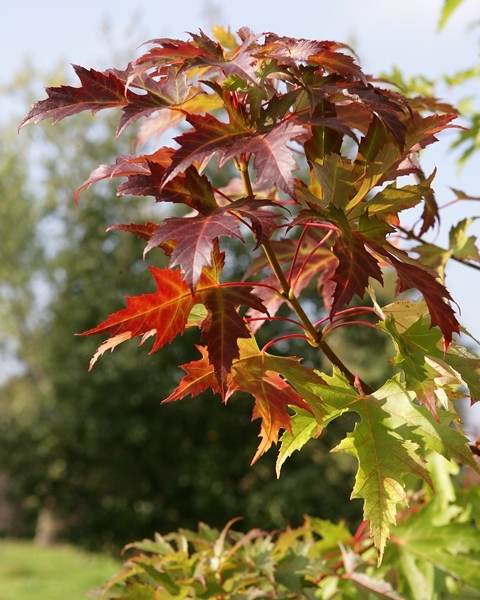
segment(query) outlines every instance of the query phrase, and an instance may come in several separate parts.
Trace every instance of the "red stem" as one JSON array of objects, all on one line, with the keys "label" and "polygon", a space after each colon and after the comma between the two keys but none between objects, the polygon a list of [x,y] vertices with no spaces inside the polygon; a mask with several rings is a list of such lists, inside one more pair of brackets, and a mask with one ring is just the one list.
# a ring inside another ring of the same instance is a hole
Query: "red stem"
[{"label": "red stem", "polygon": [[289,334],[274,339],[269,341],[268,343],[263,346],[262,351],[266,351],[269,347],[278,342],[286,339],[295,338],[301,338],[308,341],[309,338],[307,336],[300,334]]},{"label": "red stem", "polygon": [[305,259],[303,263],[298,272],[292,287],[294,289],[300,277],[306,266],[312,257],[317,251],[321,247],[322,247],[328,238],[333,234],[333,230],[330,230],[316,245]]},{"label": "red stem", "polygon": [[304,238],[307,231],[307,227],[305,227],[302,231],[297,242],[294,255],[292,261],[287,278],[289,284],[291,288],[295,287],[291,285],[291,279],[293,274],[293,270],[297,259],[301,244]]},{"label": "red stem", "polygon": [[298,326],[304,330],[304,326],[300,322],[290,318],[286,317],[281,317],[273,316],[275,317],[268,316],[264,316],[266,317],[254,317],[245,319],[249,322],[256,321],[264,320],[262,321],[270,321],[277,320],[289,322],[294,324]]},{"label": "red stem", "polygon": [[369,323],[371,322],[362,321],[358,320],[360,321],[351,321],[339,323],[332,326],[331,327],[327,326],[324,328],[323,333],[328,332],[326,333],[330,333],[339,328],[350,325],[362,325],[367,326],[373,328],[375,328],[375,324]]}]

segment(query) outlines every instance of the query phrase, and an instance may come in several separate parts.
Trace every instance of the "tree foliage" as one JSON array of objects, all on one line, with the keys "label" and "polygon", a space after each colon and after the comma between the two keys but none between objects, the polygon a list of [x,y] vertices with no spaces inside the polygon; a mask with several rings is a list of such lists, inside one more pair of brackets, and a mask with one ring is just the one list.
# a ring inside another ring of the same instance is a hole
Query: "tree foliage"
[{"label": "tree foliage", "polygon": [[[275,455],[267,455],[252,468],[248,466],[257,444],[257,426],[250,422],[251,408],[248,398],[237,396],[227,410],[207,391],[199,399],[170,403],[159,411],[159,402],[177,386],[181,374],[176,366],[196,359],[198,338],[194,326],[147,362],[140,359],[143,349],[131,344],[89,373],[85,368],[96,349],[94,336],[79,343],[74,334],[92,327],[105,313],[117,310],[124,296],[155,291],[147,265],[154,252],[141,261],[144,242],[118,228],[105,237],[108,224],[153,217],[148,200],[140,198],[133,204],[128,197],[116,199],[109,185],[98,185],[85,192],[81,209],[72,200],[75,189],[100,161],[114,161],[115,151],[127,152],[134,140],[128,131],[116,142],[114,114],[103,113],[93,120],[85,113],[51,127],[46,123],[17,137],[7,125],[1,131],[0,179],[5,193],[1,224],[4,240],[0,295],[6,356],[14,354],[22,370],[0,386],[0,472],[8,477],[8,494],[17,519],[0,519],[1,535],[33,537],[46,507],[56,527],[49,538],[116,553],[129,541],[182,526],[195,528],[200,519],[219,529],[234,516],[243,515],[239,528],[247,530],[260,522],[268,530],[302,523],[304,514],[317,514],[334,520],[339,511],[351,527],[361,519],[361,504],[348,501],[354,473],[354,459],[327,453],[351,424],[348,415],[286,464],[280,481],[275,478]],[[247,255],[243,245],[236,245],[234,271],[241,278],[240,265]],[[33,73],[31,82],[18,99],[18,105],[28,105],[25,96],[40,76]],[[384,351],[380,339],[372,334],[370,342],[379,344],[378,356]],[[168,258],[155,262],[157,268],[166,266]],[[27,173],[22,165],[31,164]]]},{"label": "tree foliage", "polygon": [[[198,359],[182,366],[186,374],[168,400],[174,401],[210,388],[226,402],[238,391],[254,396],[253,420],[260,419],[260,441],[253,462],[274,444],[280,443],[278,472],[286,458],[343,414],[353,412],[359,417],[355,428],[333,450],[355,456],[359,468],[352,496],[362,499],[379,563],[397,519],[398,506],[404,511],[409,501],[406,480],[411,475],[433,486],[426,459],[430,451],[479,471],[453,403],[464,395],[477,402],[479,361],[459,343],[460,326],[441,275],[425,257],[424,234],[439,224],[440,216],[432,185],[435,173],[424,175],[413,156],[437,140],[436,134],[455,126],[456,110],[431,98],[408,99],[367,77],[344,47],[334,42],[299,40],[269,34],[259,36],[242,27],[235,45],[224,31],[217,42],[201,32],[188,40],[154,39],[149,50],[123,70],[112,69],[102,72],[75,67],[81,86],[47,87],[48,98],[35,103],[21,125],[52,117],[53,123],[81,111],[121,108],[117,133],[146,116],[139,138],[144,145],[165,132],[165,125],[184,123],[174,148],[164,146],[139,155],[125,154],[93,171],[84,186],[112,177],[127,178],[117,189],[118,195],[153,195],[157,202],[185,206],[185,216],[169,216],[156,223],[114,225],[146,241],[144,255],[154,250],[169,266],[150,268],[157,290],[127,299],[128,305],[82,335],[110,334],[93,359],[133,337],[153,338],[152,353],[189,329],[199,329]],[[361,373],[352,373],[330,344],[334,331],[351,326],[376,328],[393,341],[397,374],[374,388]],[[304,364],[298,357],[273,354],[272,348],[297,337],[332,361],[333,372]],[[415,289],[423,299],[402,298],[383,307],[376,301],[371,282],[383,283],[386,270],[395,273],[398,293]],[[223,243],[225,238],[247,244],[252,258],[242,278],[231,280],[228,262],[230,251]],[[239,174],[225,188],[216,188],[204,170],[212,162],[234,165]],[[468,246],[465,262],[478,263],[474,238],[466,236],[466,223],[451,234],[452,254]],[[259,344],[263,324],[276,320],[285,322],[284,334]],[[421,205],[420,225],[414,229],[401,222],[404,210]],[[309,286],[318,292],[315,304],[301,300]],[[175,596],[162,570],[158,576],[164,589]],[[404,175],[417,175],[419,183],[402,185]],[[406,244],[412,237],[419,242],[413,253]],[[369,293],[373,304],[359,302]]]}]

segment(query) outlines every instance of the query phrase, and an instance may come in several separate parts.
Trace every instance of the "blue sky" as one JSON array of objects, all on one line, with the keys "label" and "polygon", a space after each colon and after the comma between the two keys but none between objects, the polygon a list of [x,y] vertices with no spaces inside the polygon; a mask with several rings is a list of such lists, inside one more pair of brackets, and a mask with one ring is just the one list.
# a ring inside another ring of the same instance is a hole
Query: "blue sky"
[{"label": "blue sky", "polygon": [[333,39],[353,43],[366,70],[377,71],[388,68],[396,62],[408,73],[436,73],[455,69],[460,64],[469,64],[479,55],[476,33],[466,34],[466,24],[480,17],[479,0],[465,0],[440,36],[436,33],[437,18],[444,0],[404,0],[397,2],[390,0],[266,0],[245,0],[234,2],[215,0],[156,0],[151,1],[87,0],[80,2],[59,2],[55,0],[12,2],[1,0],[2,16],[0,20],[0,55],[2,59],[2,80],[9,76],[19,67],[24,56],[32,57],[37,66],[48,67],[60,59],[87,66],[106,67],[111,53],[108,49],[106,29],[110,29],[110,41],[116,41],[118,46],[126,33],[132,43],[155,37],[181,37],[184,31],[196,31],[200,26],[207,31],[213,22],[231,26],[234,31],[245,24],[257,32],[272,31],[284,35],[317,39]]}]

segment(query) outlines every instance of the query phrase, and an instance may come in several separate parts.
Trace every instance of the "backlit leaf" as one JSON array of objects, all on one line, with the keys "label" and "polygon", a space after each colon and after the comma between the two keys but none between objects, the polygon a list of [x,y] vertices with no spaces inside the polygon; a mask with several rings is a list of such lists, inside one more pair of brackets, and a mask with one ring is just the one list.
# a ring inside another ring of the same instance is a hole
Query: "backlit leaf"
[{"label": "backlit leaf", "polygon": [[166,220],[163,225],[159,226],[145,248],[145,254],[156,246],[171,240],[177,240],[170,262],[170,267],[181,266],[184,278],[193,291],[196,286],[202,273],[203,268],[212,264],[211,258],[214,242],[219,236],[235,237],[243,242],[243,238],[238,227],[238,219],[231,215],[219,212],[206,216],[200,215],[189,218],[174,217]]},{"label": "backlit leaf", "polygon": [[149,267],[158,288],[156,292],[139,296],[126,298],[127,308],[110,315],[106,321],[79,335],[88,335],[109,333],[112,337],[128,333],[131,338],[155,332],[155,341],[151,352],[155,352],[179,334],[183,334],[190,311],[194,304],[194,299],[187,284],[182,278],[179,270],[161,269],[154,267]]}]

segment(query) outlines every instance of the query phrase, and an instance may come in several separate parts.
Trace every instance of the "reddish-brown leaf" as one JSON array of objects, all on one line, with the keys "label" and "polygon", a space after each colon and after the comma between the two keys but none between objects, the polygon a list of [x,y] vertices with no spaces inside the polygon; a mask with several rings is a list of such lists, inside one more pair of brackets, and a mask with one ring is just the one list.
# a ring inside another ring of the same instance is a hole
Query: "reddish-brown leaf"
[{"label": "reddish-brown leaf", "polygon": [[221,164],[227,160],[243,153],[254,155],[254,166],[258,182],[268,181],[292,197],[295,193],[293,172],[299,168],[294,159],[292,152],[287,145],[290,140],[299,139],[306,140],[311,135],[305,127],[297,125],[289,121],[284,121],[265,134],[259,134],[235,141],[230,147],[223,152]]},{"label": "reddish-brown leaf", "polygon": [[396,270],[400,281],[400,287],[399,292],[409,289],[417,289],[422,293],[429,310],[431,321],[431,326],[438,326],[442,333],[444,338],[445,346],[448,347],[452,341],[454,333],[460,334],[460,327],[454,311],[449,303],[452,299],[450,294],[443,284],[429,273],[415,265],[403,263],[391,255],[387,258]]},{"label": "reddish-brown leaf", "polygon": [[[108,231],[119,230],[128,232],[134,234],[140,239],[149,242],[158,228],[158,224],[151,222],[147,222],[144,224],[133,223],[127,224],[119,224],[111,226],[106,230]],[[160,247],[166,256],[171,256],[172,253],[175,247],[175,243],[170,241],[161,244]]]},{"label": "reddish-brown leaf", "polygon": [[343,236],[339,236],[333,248],[333,252],[338,260],[338,265],[332,278],[336,284],[330,313],[332,316],[344,305],[348,305],[356,293],[362,299],[368,285],[370,276],[383,284],[382,273],[377,260],[366,250],[363,240],[354,235],[349,238]]},{"label": "reddish-brown leaf", "polygon": [[308,62],[322,67],[331,72],[340,74],[344,77],[348,78],[352,76],[359,80],[366,85],[367,83],[366,77],[359,65],[355,63],[355,59],[351,56],[338,52],[334,52],[330,50],[323,50],[308,58]]},{"label": "reddish-brown leaf", "polygon": [[106,320],[97,326],[79,335],[89,335],[109,333],[112,337],[120,334],[130,332],[130,337],[155,335],[156,338],[151,352],[155,352],[179,334],[184,334],[189,314],[195,302],[188,286],[182,278],[179,270],[161,269],[154,267],[149,267],[157,286],[156,292],[139,296],[126,298],[127,308],[110,315]]},{"label": "reddish-brown leaf", "polygon": [[101,72],[92,69],[88,70],[78,65],[72,65],[82,85],[79,89],[71,86],[49,87],[45,89],[49,97],[36,103],[22,121],[20,127],[30,123],[36,123],[51,116],[53,125],[62,119],[86,110],[91,110],[93,114],[104,108],[121,107],[127,105],[129,101],[128,97],[133,94],[126,94],[124,84],[116,75],[109,71]]},{"label": "reddish-brown leaf", "polygon": [[197,169],[192,165],[187,170],[165,184],[163,182],[166,169],[163,164],[148,159],[147,163],[149,170],[148,174],[130,176],[127,181],[118,187],[118,195],[153,196],[157,202],[168,202],[185,204],[203,215],[209,215],[218,207],[214,195],[214,190],[207,177],[199,174]]},{"label": "reddish-brown leaf", "polygon": [[170,64],[183,66],[185,61],[189,61],[203,54],[203,50],[191,41],[187,41],[167,38],[158,38],[150,40],[145,43],[155,45],[149,51],[138,58],[135,62],[135,67],[142,65],[144,69],[148,69],[154,66],[157,67]]},{"label": "reddish-brown leaf", "polygon": [[242,391],[252,394],[256,400],[251,420],[261,418],[261,428],[259,436],[261,441],[252,460],[252,464],[271,447],[272,443],[277,444],[280,430],[283,429],[291,433],[291,421],[287,406],[297,406],[310,412],[310,408],[301,396],[285,381],[275,372],[265,372],[263,377],[253,374],[248,368],[247,360],[236,366],[232,375],[233,380],[229,387],[227,398],[236,391]]},{"label": "reddish-brown leaf", "polygon": [[152,237],[155,232],[158,228],[158,224],[148,221],[144,224],[133,223],[127,224],[119,224],[111,226],[106,231],[118,230],[125,231],[133,234],[137,236],[138,238],[148,242]]},{"label": "reddish-brown leaf", "polygon": [[182,399],[189,394],[193,398],[210,388],[215,393],[220,393],[220,388],[212,364],[209,362],[207,350],[204,346],[196,345],[202,355],[201,359],[180,366],[186,373],[175,390],[162,402],[165,403]]},{"label": "reddish-brown leaf", "polygon": [[386,234],[392,230],[387,224],[376,217],[369,217],[367,213],[360,218],[359,231],[354,234],[374,252],[383,258],[395,268],[399,279],[399,292],[409,289],[417,289],[423,295],[430,314],[431,326],[438,326],[443,335],[446,347],[450,344],[454,333],[459,333],[460,327],[453,310],[449,303],[452,299],[451,295],[442,283],[437,278],[434,270],[410,258],[407,253],[391,245],[386,239]]},{"label": "reddish-brown leaf", "polygon": [[256,58],[252,54],[252,45],[259,37],[247,28],[242,28],[243,43],[236,49],[232,56],[226,58],[221,51],[214,59],[211,55],[199,56],[192,64],[193,66],[200,65],[206,65],[219,68],[227,78],[232,75],[236,75],[241,78],[258,86],[258,78],[255,67],[257,62]]},{"label": "reddish-brown leaf", "polygon": [[106,178],[125,177],[148,176],[151,172],[149,163],[154,163],[163,166],[163,174],[167,167],[171,162],[172,149],[164,147],[153,154],[149,155],[141,155],[137,156],[129,154],[118,156],[115,161],[115,164],[105,165],[101,165],[92,171],[88,179],[77,189],[74,198],[77,203],[80,192],[86,187],[90,187],[93,184]]},{"label": "reddish-brown leaf", "polygon": [[262,313],[268,312],[260,298],[252,293],[252,288],[248,286],[231,286],[222,284],[213,286],[202,285],[200,298],[209,312],[207,317],[202,324],[202,341],[206,342],[208,349],[209,361],[214,367],[215,373],[219,381],[224,385],[231,370],[232,362],[239,357],[238,338],[251,338],[251,333],[244,318],[238,312],[238,307],[242,305],[251,307]]},{"label": "reddish-brown leaf", "polygon": [[159,227],[145,248],[145,254],[154,247],[171,240],[178,240],[171,257],[170,267],[180,266],[185,280],[193,291],[196,286],[202,273],[203,268],[212,264],[211,256],[214,243],[220,236],[234,237],[243,241],[238,225],[238,220],[235,216],[220,212],[216,212],[206,216],[200,215],[188,218],[169,218]]},{"label": "reddish-brown leaf", "polygon": [[255,249],[265,242],[269,238],[273,231],[279,227],[277,220],[286,218],[282,215],[266,209],[271,208],[279,208],[286,211],[284,206],[277,202],[264,199],[258,199],[254,197],[246,197],[235,201],[224,207],[223,210],[237,214],[250,220],[252,229],[255,235],[257,242]]},{"label": "reddish-brown leaf", "polygon": [[311,40],[291,38],[270,33],[265,39],[265,43],[258,51],[257,55],[263,58],[273,59],[277,60],[279,64],[294,66],[299,62],[307,62],[310,57],[330,47],[334,43]]},{"label": "reddish-brown leaf", "polygon": [[246,126],[241,126],[238,121],[231,123],[223,123],[209,114],[203,115],[186,115],[186,121],[194,128],[175,139],[181,147],[174,154],[171,165],[166,171],[164,183],[168,182],[195,162],[203,166],[209,162],[216,152],[220,160],[224,155],[226,150],[233,142],[246,136],[252,131]]}]

